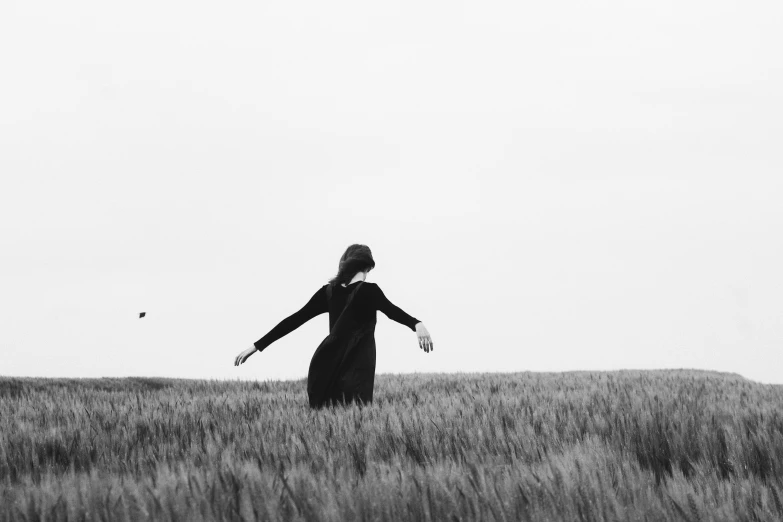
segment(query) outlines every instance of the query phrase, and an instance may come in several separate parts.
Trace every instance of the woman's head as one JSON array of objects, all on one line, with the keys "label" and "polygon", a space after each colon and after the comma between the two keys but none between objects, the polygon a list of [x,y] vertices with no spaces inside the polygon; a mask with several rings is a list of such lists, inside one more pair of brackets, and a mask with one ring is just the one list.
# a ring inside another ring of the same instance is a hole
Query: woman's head
[{"label": "woman's head", "polygon": [[329,283],[341,284],[345,284],[349,283],[356,273],[369,271],[375,267],[375,262],[369,247],[361,244],[351,244],[345,251],[340,260],[337,275],[330,279]]}]

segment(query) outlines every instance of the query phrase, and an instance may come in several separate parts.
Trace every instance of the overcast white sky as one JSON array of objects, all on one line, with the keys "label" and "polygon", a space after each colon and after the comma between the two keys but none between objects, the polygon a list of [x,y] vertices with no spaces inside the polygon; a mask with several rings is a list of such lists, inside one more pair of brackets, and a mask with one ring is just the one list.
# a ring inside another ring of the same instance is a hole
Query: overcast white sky
[{"label": "overcast white sky", "polygon": [[776,1],[675,0],[504,2],[413,1],[375,2],[21,1],[5,0],[0,12],[0,375],[89,377],[137,375],[209,378],[302,378],[329,325],[322,314],[236,369],[233,357],[306,302],[336,271],[340,255],[351,242],[369,244],[378,265],[370,276],[394,303],[426,323],[436,347],[431,354],[419,350],[414,333],[378,313],[378,372],[532,371],[691,368],[736,372],[760,382],[783,383],[783,77],[783,7]]}]

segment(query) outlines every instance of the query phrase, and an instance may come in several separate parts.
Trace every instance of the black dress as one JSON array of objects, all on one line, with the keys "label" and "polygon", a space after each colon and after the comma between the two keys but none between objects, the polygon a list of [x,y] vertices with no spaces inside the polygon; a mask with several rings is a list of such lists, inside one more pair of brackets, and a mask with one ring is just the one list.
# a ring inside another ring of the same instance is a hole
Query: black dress
[{"label": "black dress", "polygon": [[360,281],[346,287],[336,284],[322,286],[301,309],[283,320],[254,345],[260,352],[275,341],[294,330],[312,318],[325,312],[329,313],[329,334],[321,343],[312,358],[308,374],[308,395],[310,406],[316,408],[339,402],[372,403],[375,372],[376,350],[374,335],[377,309],[381,311],[389,318],[414,330],[419,321],[390,302],[377,284]]}]

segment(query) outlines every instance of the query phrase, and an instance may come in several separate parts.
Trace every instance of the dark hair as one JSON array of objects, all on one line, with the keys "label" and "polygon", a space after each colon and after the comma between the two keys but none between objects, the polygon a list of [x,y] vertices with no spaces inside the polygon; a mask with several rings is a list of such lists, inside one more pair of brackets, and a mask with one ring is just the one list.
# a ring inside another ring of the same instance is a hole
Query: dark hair
[{"label": "dark hair", "polygon": [[345,251],[340,260],[337,275],[329,280],[329,284],[346,284],[353,278],[356,273],[368,270],[375,267],[375,262],[369,247],[361,244],[351,244]]}]

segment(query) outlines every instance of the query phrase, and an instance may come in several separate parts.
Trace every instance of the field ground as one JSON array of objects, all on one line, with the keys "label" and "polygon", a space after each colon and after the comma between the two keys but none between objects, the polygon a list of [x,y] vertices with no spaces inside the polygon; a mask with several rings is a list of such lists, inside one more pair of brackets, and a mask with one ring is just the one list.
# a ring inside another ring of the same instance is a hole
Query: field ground
[{"label": "field ground", "polygon": [[230,382],[132,378],[83,380],[0,378],[0,520],[444,520],[591,520],[716,520],[720,521],[783,520],[783,386],[759,385],[736,375],[689,371],[629,371],[550,374],[377,375],[374,405],[310,411],[303,382]]}]

